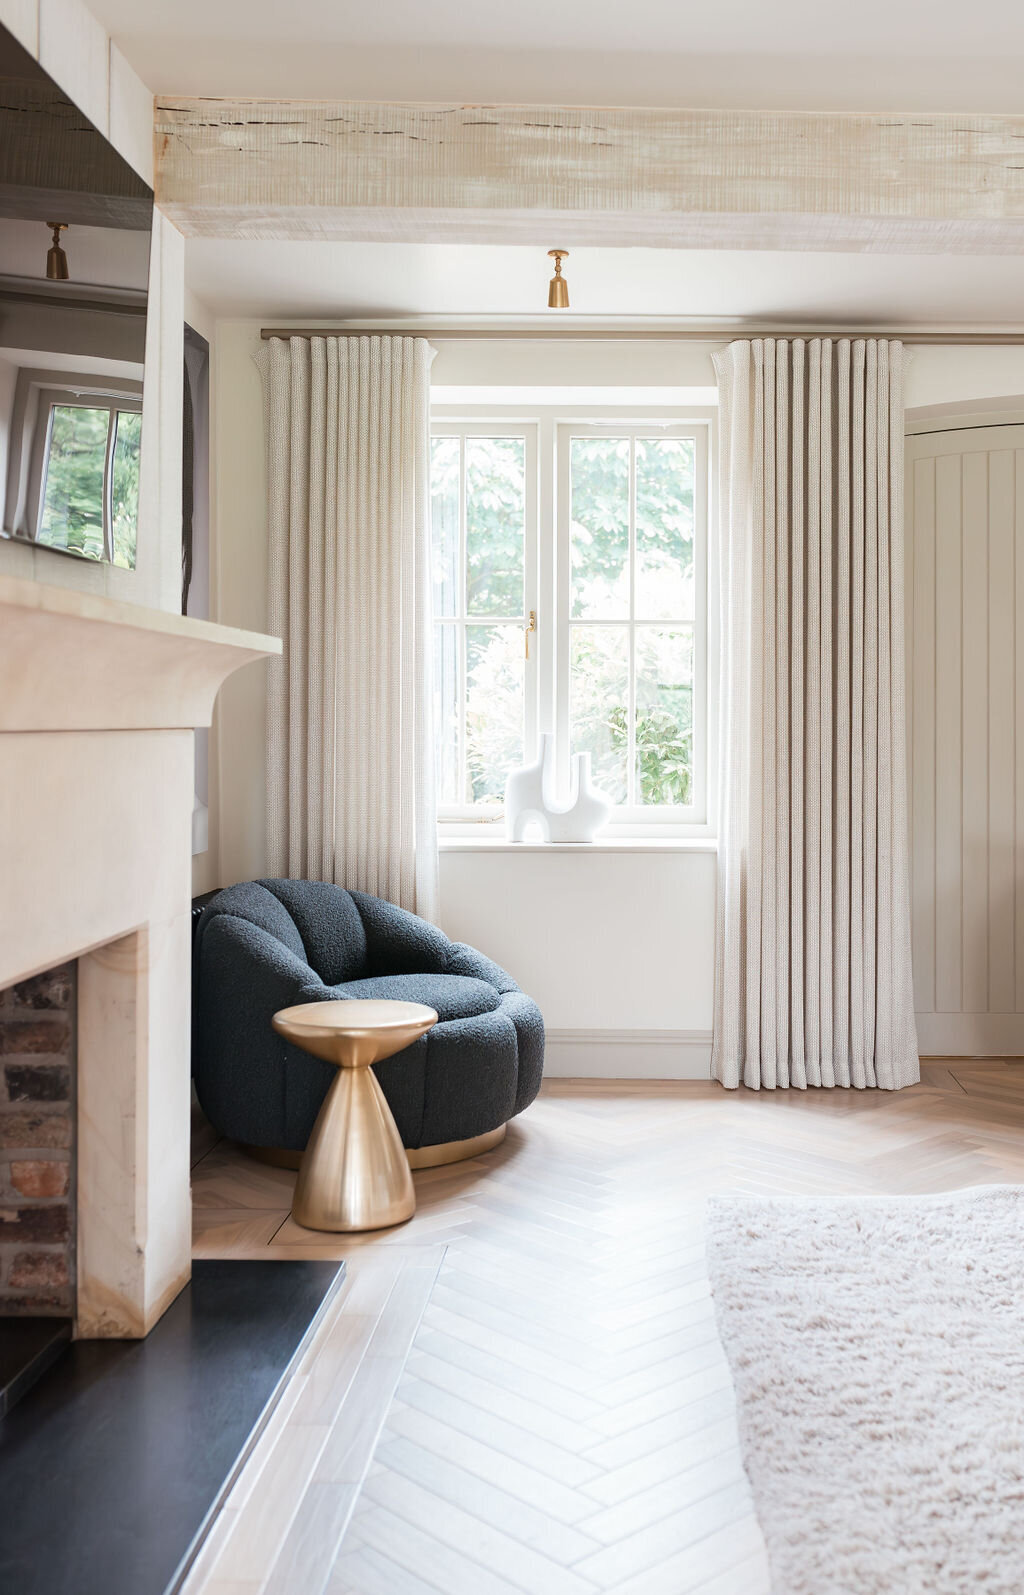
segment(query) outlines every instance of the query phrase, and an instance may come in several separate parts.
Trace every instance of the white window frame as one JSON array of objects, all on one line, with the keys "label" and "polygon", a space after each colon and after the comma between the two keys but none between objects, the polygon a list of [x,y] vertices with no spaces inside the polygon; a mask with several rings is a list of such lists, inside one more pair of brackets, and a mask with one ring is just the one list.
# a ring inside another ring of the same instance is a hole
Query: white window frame
[{"label": "white window frame", "polygon": [[[566,786],[569,770],[569,523],[567,442],[570,435],[693,435],[695,442],[694,579],[694,803],[684,808],[616,808],[603,835],[607,841],[712,838],[715,803],[715,731],[717,707],[717,630],[712,602],[714,589],[714,508],[712,468],[716,438],[717,411],[713,406],[597,405],[522,406],[492,403],[485,405],[433,405],[432,432],[449,436],[465,427],[467,435],[522,435],[522,429],[533,426],[533,457],[528,452],[526,610],[536,609],[538,627],[531,637],[525,688],[526,751],[528,758],[539,730],[555,730],[560,784]],[[443,839],[501,840],[505,832],[501,807],[439,807],[439,833]],[[460,582],[464,582],[464,558],[460,567]],[[464,504],[459,515],[464,527]]]}]

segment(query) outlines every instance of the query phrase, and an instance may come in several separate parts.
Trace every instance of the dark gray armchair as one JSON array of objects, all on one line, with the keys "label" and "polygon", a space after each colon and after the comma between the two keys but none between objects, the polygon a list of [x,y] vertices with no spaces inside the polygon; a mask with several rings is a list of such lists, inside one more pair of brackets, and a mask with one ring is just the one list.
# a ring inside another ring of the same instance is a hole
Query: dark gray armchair
[{"label": "dark gray armchair", "polygon": [[270,879],[228,887],[205,905],[194,935],[193,1069],[199,1102],[215,1128],[227,1137],[255,1146],[299,1151],[304,1148],[335,1069],[285,1042],[270,1026],[274,1011],[292,1005],[326,999],[385,998],[426,1003],[439,1013],[439,1023],[414,1046],[374,1067],[406,1148],[415,1149],[477,1137],[498,1128],[529,1105],[540,1089],[545,1031],[539,1009],[495,963],[416,916],[369,895],[318,882]]}]

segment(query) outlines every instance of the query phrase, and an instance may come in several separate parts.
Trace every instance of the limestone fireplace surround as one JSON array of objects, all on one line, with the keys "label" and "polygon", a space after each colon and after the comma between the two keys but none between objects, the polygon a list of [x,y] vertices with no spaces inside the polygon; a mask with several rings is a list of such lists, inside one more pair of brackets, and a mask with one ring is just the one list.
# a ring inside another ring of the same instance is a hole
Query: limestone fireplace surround
[{"label": "limestone fireplace surround", "polygon": [[194,728],[209,725],[217,690],[234,669],[281,651],[279,640],[30,581],[0,577],[0,989],[73,958],[78,959],[77,1335],[87,1338],[144,1336],[187,1281],[190,1273],[189,1121],[190,1117],[189,984]]}]

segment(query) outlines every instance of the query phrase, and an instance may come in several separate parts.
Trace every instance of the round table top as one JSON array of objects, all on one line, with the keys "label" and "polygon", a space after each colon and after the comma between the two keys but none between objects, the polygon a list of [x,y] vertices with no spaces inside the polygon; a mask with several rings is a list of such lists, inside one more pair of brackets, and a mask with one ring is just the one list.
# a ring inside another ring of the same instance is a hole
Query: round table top
[{"label": "round table top", "polygon": [[438,1021],[438,1014],[432,1008],[419,1003],[391,1000],[353,999],[349,1000],[330,1000],[297,1005],[279,1011],[272,1017],[293,1032],[344,1034],[364,1034],[418,1026],[428,1028]]}]

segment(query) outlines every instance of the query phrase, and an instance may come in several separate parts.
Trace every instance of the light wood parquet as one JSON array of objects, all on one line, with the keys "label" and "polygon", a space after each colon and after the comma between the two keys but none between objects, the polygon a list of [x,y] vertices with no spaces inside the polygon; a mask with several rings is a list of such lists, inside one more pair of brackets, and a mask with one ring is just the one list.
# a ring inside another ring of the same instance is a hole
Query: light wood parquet
[{"label": "light wood parquet", "polygon": [[739,1456],[732,1388],[715,1327],[703,1260],[702,1199],[711,1192],[831,1194],[922,1192],[1024,1179],[1024,1064],[945,1060],[923,1064],[921,1085],[902,1092],[725,1092],[712,1083],[552,1081],[498,1149],[475,1162],[417,1173],[418,1212],[407,1226],[367,1237],[331,1237],[300,1230],[288,1215],[293,1175],[252,1162],[228,1144],[199,1139],[193,1178],[196,1256],[346,1257],[350,1276],[217,1523],[187,1586],[188,1595],[768,1595],[764,1549]]}]

